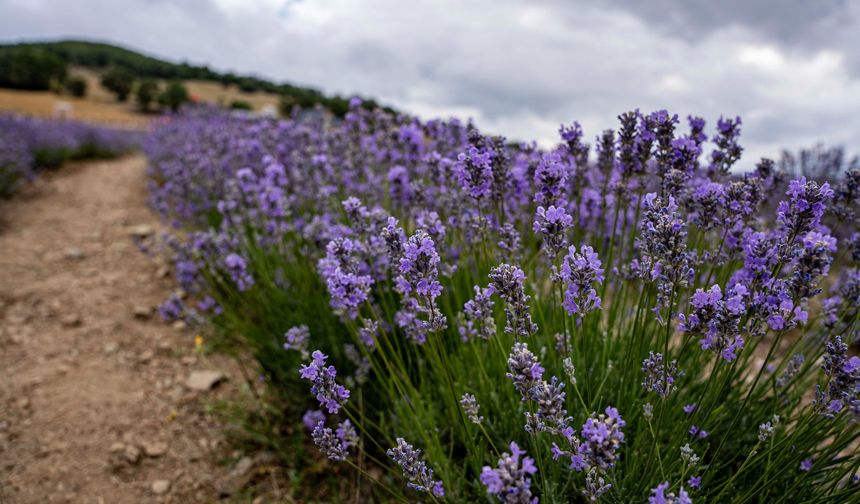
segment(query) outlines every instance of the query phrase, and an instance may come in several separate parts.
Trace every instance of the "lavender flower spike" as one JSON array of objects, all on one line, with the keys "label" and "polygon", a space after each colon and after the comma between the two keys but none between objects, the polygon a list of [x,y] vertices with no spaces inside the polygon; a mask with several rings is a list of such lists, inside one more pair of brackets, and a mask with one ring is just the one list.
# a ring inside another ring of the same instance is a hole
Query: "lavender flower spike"
[{"label": "lavender flower spike", "polygon": [[588,313],[601,307],[601,300],[593,286],[595,284],[601,285],[604,280],[604,272],[601,262],[591,247],[587,245],[582,245],[578,253],[575,246],[570,246],[568,254],[564,258],[559,275],[566,285],[563,304],[566,311],[569,315],[576,315],[581,317]]},{"label": "lavender flower spike", "polygon": [[572,216],[567,213],[563,207],[558,207],[551,205],[547,208],[540,206],[537,208],[533,227],[534,232],[542,237],[545,249],[551,258],[555,258],[559,251],[566,247],[568,243],[566,235],[566,231],[571,225],[573,220]]},{"label": "lavender flower spike", "polygon": [[491,270],[489,277],[495,290],[506,303],[505,311],[507,319],[505,332],[521,337],[527,337],[537,332],[538,326],[532,322],[529,303],[530,297],[525,294],[524,286],[525,274],[520,268],[507,264],[501,264]]},{"label": "lavender flower spike", "polygon": [[301,377],[312,382],[311,392],[316,395],[317,400],[332,414],[337,413],[342,405],[350,396],[350,391],[334,381],[337,373],[334,366],[326,366],[326,362],[327,356],[317,349],[312,355],[313,359],[308,365],[303,365],[300,370]]},{"label": "lavender flower spike", "polygon": [[336,461],[342,461],[347,458],[349,449],[358,442],[358,435],[348,419],[342,422],[335,431],[330,428],[324,426],[324,420],[320,420],[314,429],[312,435],[315,444],[319,447],[320,451],[326,454],[329,459]]},{"label": "lavender flower spike", "polygon": [[529,397],[531,389],[542,381],[544,369],[540,364],[535,355],[529,350],[527,343],[516,343],[512,349],[511,353],[508,359],[508,364],[510,372],[505,375],[513,380],[515,389],[522,395],[522,400],[526,401]]},{"label": "lavender flower spike", "polygon": [[437,497],[443,497],[445,494],[442,481],[433,481],[433,470],[428,467],[425,462],[420,459],[422,450],[414,448],[402,438],[396,438],[397,446],[386,451],[387,456],[400,466],[403,472],[403,476],[408,480],[407,486],[419,492],[427,492],[432,494]]},{"label": "lavender flower spike", "polygon": [[284,335],[285,341],[283,346],[285,350],[294,350],[300,352],[302,359],[309,359],[309,353],[308,346],[310,335],[309,328],[305,325],[301,325],[290,328]]},{"label": "lavender flower spike", "polygon": [[525,451],[521,450],[516,443],[512,442],[510,446],[511,453],[503,453],[496,468],[484,466],[479,480],[487,487],[488,493],[496,496],[500,502],[508,504],[538,504],[538,498],[533,496],[530,489],[531,483],[531,475],[536,473],[537,469],[532,458],[525,456]]},{"label": "lavender flower spike", "polygon": [[681,487],[677,496],[673,493],[666,493],[670,486],[668,481],[660,484],[655,488],[651,490],[652,496],[649,497],[648,502],[650,504],[692,504],[692,501],[688,494],[683,487]]}]

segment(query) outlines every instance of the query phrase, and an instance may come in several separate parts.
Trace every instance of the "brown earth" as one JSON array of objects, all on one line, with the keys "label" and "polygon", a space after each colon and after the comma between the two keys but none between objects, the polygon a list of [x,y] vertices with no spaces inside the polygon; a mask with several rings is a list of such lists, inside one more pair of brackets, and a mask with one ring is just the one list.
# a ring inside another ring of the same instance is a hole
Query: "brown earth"
[{"label": "brown earth", "polygon": [[0,503],[79,502],[83,503],[206,502],[216,500],[227,469],[216,464],[226,452],[218,421],[206,412],[213,399],[236,391],[235,377],[211,390],[195,391],[185,382],[194,370],[230,370],[230,363],[204,357],[195,349],[194,334],[182,325],[167,326],[151,310],[175,288],[163,264],[139,251],[129,234],[148,234],[160,229],[157,219],[147,207],[144,186],[145,158],[137,155],[117,160],[70,164],[43,176],[11,201],[0,203]]}]

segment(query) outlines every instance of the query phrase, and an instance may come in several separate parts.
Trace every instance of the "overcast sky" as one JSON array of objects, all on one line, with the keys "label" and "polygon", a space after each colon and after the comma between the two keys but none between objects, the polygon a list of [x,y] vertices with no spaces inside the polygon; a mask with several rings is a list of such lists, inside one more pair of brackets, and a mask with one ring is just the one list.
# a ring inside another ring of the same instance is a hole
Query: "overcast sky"
[{"label": "overcast sky", "polygon": [[310,85],[328,92],[363,94],[426,118],[441,116],[473,117],[483,129],[520,140],[537,139],[546,145],[555,141],[559,124],[579,120],[590,137],[615,124],[619,112],[638,107],[646,112],[663,107],[682,116],[693,113],[707,118],[710,131],[719,115],[740,115],[744,122],[745,164],[751,164],[761,155],[775,155],[784,145],[797,148],[820,142],[846,145],[852,154],[860,149],[860,0],[521,0],[327,0],[0,0],[0,40],[77,37],[114,42],[158,56]]}]

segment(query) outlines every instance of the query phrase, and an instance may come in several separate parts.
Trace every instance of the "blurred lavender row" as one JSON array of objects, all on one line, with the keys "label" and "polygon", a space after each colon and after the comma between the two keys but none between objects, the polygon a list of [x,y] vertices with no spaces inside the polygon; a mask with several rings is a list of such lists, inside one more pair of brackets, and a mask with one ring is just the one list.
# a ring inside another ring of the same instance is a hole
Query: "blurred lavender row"
[{"label": "blurred lavender row", "polygon": [[111,158],[133,150],[140,142],[142,132],[113,129],[68,120],[44,119],[16,115],[0,114],[0,196],[9,196],[24,182],[33,178],[41,170],[55,168],[65,161],[77,159]]}]

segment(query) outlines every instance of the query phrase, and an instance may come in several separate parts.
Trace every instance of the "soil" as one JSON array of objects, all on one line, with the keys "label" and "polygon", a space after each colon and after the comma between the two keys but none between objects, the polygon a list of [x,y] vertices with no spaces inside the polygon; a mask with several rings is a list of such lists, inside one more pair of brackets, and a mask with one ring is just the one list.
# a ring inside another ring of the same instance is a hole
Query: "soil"
[{"label": "soil", "polygon": [[206,412],[213,400],[231,392],[238,380],[230,378],[210,390],[192,390],[186,383],[192,371],[221,370],[230,376],[230,363],[204,357],[196,350],[194,334],[181,324],[166,325],[153,310],[175,287],[164,264],[140,251],[130,235],[158,233],[160,223],[146,205],[144,156],[136,155],[116,160],[73,163],[45,175],[10,201],[0,202],[0,503],[79,502],[83,503],[210,502],[218,499],[218,488],[229,468],[217,465],[226,452],[218,420]]}]

